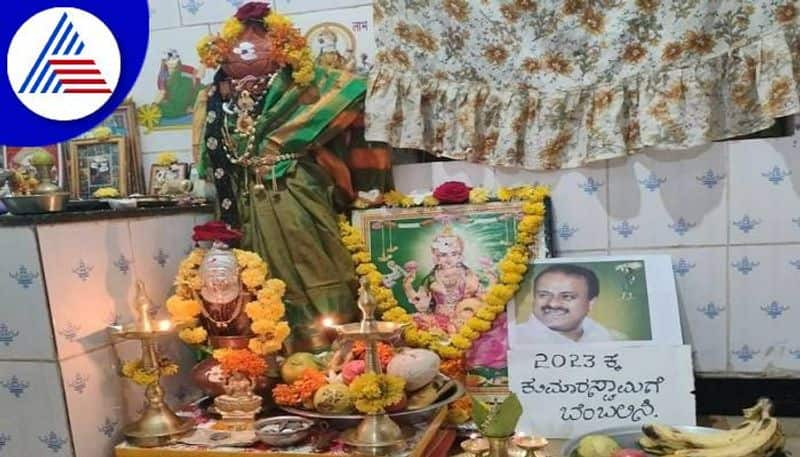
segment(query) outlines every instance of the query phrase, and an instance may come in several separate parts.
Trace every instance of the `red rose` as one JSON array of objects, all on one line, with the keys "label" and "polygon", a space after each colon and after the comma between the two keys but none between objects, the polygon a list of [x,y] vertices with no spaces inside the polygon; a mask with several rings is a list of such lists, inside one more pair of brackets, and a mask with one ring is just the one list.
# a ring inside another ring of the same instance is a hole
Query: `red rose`
[{"label": "red rose", "polygon": [[452,181],[444,183],[435,189],[433,195],[440,203],[463,203],[469,200],[470,187],[462,182]]},{"label": "red rose", "polygon": [[235,16],[241,23],[249,20],[256,20],[260,21],[271,12],[270,8],[267,3],[259,2],[248,2],[240,7],[236,12]]},{"label": "red rose", "polygon": [[196,226],[193,228],[194,233],[192,238],[195,242],[204,241],[218,241],[228,244],[241,238],[242,234],[238,231],[231,229],[223,221],[212,221],[202,225]]}]

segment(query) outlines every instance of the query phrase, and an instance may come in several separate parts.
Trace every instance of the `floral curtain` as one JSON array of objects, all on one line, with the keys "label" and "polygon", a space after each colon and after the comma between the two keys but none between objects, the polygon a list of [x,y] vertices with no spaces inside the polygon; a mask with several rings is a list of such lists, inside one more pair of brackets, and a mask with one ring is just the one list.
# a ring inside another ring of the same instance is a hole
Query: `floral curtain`
[{"label": "floral curtain", "polygon": [[375,18],[379,51],[370,79],[367,102],[367,140],[387,142],[395,147],[421,149],[446,157],[495,165],[540,169],[582,166],[593,161],[631,154],[644,147],[683,148],[761,130],[771,125],[774,118],[799,112],[798,87],[800,80],[800,36],[798,0],[375,0]]}]

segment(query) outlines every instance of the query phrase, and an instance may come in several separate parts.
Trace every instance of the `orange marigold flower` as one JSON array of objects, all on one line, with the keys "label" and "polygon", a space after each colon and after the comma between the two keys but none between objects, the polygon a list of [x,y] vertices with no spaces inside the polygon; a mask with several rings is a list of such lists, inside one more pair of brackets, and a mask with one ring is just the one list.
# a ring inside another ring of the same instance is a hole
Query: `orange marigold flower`
[{"label": "orange marigold flower", "polygon": [[277,384],[272,390],[273,397],[276,403],[276,404],[284,406],[295,406],[302,403],[302,399],[298,391],[292,386],[285,384]]},{"label": "orange marigold flower", "polygon": [[440,367],[440,371],[447,376],[453,379],[462,380],[466,374],[466,368],[465,363],[463,358],[458,359],[452,359],[446,360],[442,362]]},{"label": "orange marigold flower", "polygon": [[264,359],[247,349],[235,349],[237,350],[218,351],[214,354],[224,372],[228,374],[239,372],[251,378],[255,378],[264,374],[267,369],[267,365]]},{"label": "orange marigold flower", "polygon": [[292,386],[297,392],[301,400],[301,402],[312,398],[315,393],[318,390],[327,383],[326,377],[320,371],[309,368],[304,370],[300,378],[293,383]]},{"label": "orange marigold flower", "polygon": [[[379,341],[378,346],[378,352],[380,363],[384,369],[387,367],[389,362],[394,355],[394,351],[391,345]],[[354,357],[361,359],[365,357],[366,347],[365,343],[362,341],[358,341],[354,343],[352,351]]]}]

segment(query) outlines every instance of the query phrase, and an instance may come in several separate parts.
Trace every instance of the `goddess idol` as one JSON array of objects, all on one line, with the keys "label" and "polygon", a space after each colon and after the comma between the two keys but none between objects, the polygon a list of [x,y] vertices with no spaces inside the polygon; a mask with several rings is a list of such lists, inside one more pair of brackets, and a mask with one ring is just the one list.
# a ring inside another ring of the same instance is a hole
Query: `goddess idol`
[{"label": "goddess idol", "polygon": [[287,284],[285,300],[293,338],[289,345],[293,351],[322,349],[328,346],[321,321],[322,315],[339,322],[349,322],[355,319],[355,274],[351,256],[339,238],[336,213],[353,202],[363,189],[363,195],[379,194],[391,186],[389,150],[369,147],[364,141],[360,125],[366,82],[344,71],[318,67],[304,38],[288,19],[274,12],[264,2],[245,3],[223,26],[220,35],[206,38],[197,47],[204,65],[218,68],[213,83],[195,108],[195,135],[201,135],[199,173],[212,179],[217,189],[220,219],[243,232],[242,247],[259,253],[267,262],[273,274]]}]

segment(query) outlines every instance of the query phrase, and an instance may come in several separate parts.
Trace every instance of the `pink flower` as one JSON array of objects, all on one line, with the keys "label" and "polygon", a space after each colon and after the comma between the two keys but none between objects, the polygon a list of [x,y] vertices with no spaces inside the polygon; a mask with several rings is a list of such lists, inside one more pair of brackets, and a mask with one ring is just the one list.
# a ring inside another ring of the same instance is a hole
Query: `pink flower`
[{"label": "pink flower", "polygon": [[462,182],[454,181],[449,181],[444,183],[435,189],[433,195],[440,203],[449,203],[454,204],[467,202],[469,198],[470,188]]},{"label": "pink flower", "polygon": [[501,369],[507,367],[506,356],[508,347],[507,340],[507,318],[505,312],[497,317],[491,329],[473,342],[472,348],[467,355],[467,364],[472,367],[479,366],[495,369]]}]

